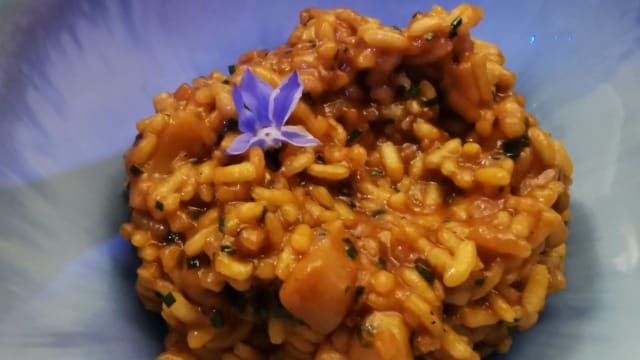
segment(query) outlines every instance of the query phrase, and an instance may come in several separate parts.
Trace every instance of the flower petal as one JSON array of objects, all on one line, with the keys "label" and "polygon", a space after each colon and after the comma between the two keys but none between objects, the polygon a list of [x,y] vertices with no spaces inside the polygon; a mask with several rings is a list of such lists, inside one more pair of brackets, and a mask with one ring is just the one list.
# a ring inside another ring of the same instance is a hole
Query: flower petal
[{"label": "flower petal", "polygon": [[275,127],[280,128],[282,127],[295,108],[303,92],[303,85],[297,71],[294,71],[291,75],[280,84],[273,92],[269,100],[269,117]]},{"label": "flower petal", "polygon": [[298,146],[311,146],[320,144],[319,140],[315,138],[302,127],[300,126],[285,126],[281,129],[281,133],[288,143]]},{"label": "flower petal", "polygon": [[247,67],[240,82],[240,88],[244,102],[244,103],[256,117],[261,128],[271,125],[268,117],[269,115],[268,110],[270,97],[274,89],[267,83],[257,76]]},{"label": "flower petal", "polygon": [[235,155],[243,153],[252,145],[252,141],[254,138],[252,134],[248,133],[244,133],[236,137],[232,142],[225,152],[229,154]]},{"label": "flower petal", "polygon": [[238,128],[244,133],[256,134],[260,125],[254,113],[246,109],[241,89],[233,85],[232,90],[232,96],[236,110],[238,114]]}]

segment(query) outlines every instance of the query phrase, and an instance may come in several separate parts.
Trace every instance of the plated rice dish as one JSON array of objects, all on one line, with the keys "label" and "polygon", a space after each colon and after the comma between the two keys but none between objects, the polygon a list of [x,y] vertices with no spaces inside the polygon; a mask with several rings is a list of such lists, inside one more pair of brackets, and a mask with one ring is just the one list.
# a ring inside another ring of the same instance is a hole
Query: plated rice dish
[{"label": "plated rice dish", "polygon": [[126,155],[131,220],[120,227],[121,234],[136,247],[143,264],[137,270],[136,290],[147,309],[160,313],[170,328],[160,360],[231,359],[380,359],[478,359],[490,353],[509,351],[513,331],[528,329],[536,323],[548,295],[566,287],[564,271],[572,164],[564,146],[539,126],[537,118],[525,110],[525,98],[512,90],[517,77],[503,66],[506,60],[498,47],[469,35],[482,18],[482,9],[463,4],[449,12],[439,6],[413,15],[406,27],[387,26],[347,9],[305,9],[287,43],[274,49],[248,51],[225,73],[217,71],[154,97],[155,114],[137,123],[138,136]]}]

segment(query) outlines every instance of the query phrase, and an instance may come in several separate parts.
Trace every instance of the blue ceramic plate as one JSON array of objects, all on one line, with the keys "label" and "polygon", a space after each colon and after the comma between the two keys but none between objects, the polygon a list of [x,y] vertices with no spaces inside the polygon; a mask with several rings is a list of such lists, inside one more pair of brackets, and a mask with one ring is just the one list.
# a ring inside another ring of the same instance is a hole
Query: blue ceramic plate
[{"label": "blue ceramic plate", "polygon": [[[118,224],[127,217],[121,189],[124,176],[121,156],[135,135],[134,122],[152,113],[151,96],[235,61],[242,52],[254,48],[270,48],[284,42],[298,20],[297,13],[305,6],[347,6],[391,24],[404,24],[414,11],[429,9],[429,1],[314,1],[112,0],[0,0],[0,359],[151,359],[161,351],[164,328],[158,317],[144,311],[133,289],[136,259],[128,244],[117,235]],[[581,360],[630,359],[639,357],[640,249],[640,141],[640,2],[636,0],[515,1],[489,0],[476,2],[485,8],[485,18],[474,34],[499,44],[508,58],[507,66],[518,74],[518,90],[528,97],[528,107],[567,147],[575,162],[571,230],[566,267],[569,289],[551,298],[537,327],[516,337],[511,353],[502,359],[577,359]],[[446,0],[440,2],[450,9],[456,4]]]}]

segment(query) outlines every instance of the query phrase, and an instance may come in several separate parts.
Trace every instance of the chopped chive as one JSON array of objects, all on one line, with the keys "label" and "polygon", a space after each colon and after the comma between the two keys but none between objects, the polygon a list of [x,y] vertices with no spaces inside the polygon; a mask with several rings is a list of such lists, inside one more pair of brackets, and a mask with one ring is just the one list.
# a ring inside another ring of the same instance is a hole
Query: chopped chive
[{"label": "chopped chive", "polygon": [[351,145],[354,142],[362,135],[362,131],[358,129],[354,129],[348,134],[347,141],[347,145]]},{"label": "chopped chive", "polygon": [[166,242],[169,243],[173,243],[177,242],[181,240],[181,233],[171,232],[167,235]]},{"label": "chopped chive", "polygon": [[385,175],[384,171],[383,171],[379,169],[371,169],[370,171],[370,175],[374,177],[383,177]]},{"label": "chopped chive", "polygon": [[513,139],[505,140],[502,144],[504,155],[514,160],[518,159],[521,153],[525,148],[529,146],[529,138],[525,135],[518,138]]},{"label": "chopped chive", "polygon": [[414,18],[420,14],[421,13],[420,11],[416,11],[412,16],[411,18],[413,19]]},{"label": "chopped chive", "polygon": [[421,90],[419,86],[415,84],[411,83],[407,89],[407,95],[411,98],[416,98],[420,96],[421,92]]},{"label": "chopped chive", "polygon": [[159,211],[161,212],[164,211],[164,205],[161,201],[157,200],[155,203],[155,208]]},{"label": "chopped chive", "polygon": [[136,165],[137,164],[132,164],[129,169],[129,170],[133,176],[138,176],[144,173],[143,169]]},{"label": "chopped chive", "polygon": [[351,239],[347,238],[344,238],[343,241],[346,245],[346,252],[347,256],[353,260],[355,260],[358,256],[358,252],[354,244]]},{"label": "chopped chive", "polygon": [[394,25],[395,26],[392,26],[393,29],[397,31],[401,31],[403,30],[399,27]]},{"label": "chopped chive", "polygon": [[222,82],[222,84],[228,85],[229,83],[230,85],[230,81],[228,79],[224,79]]},{"label": "chopped chive", "polygon": [[193,256],[195,257],[188,258],[187,261],[187,268],[191,270],[200,268],[201,264],[200,265],[200,260],[198,256]]},{"label": "chopped chive", "polygon": [[228,67],[228,71],[230,75],[235,73],[236,69],[236,66],[234,65],[229,65]]},{"label": "chopped chive", "polygon": [[372,217],[376,218],[384,214],[385,212],[385,210],[383,209],[376,209],[378,210],[373,210],[370,214]]},{"label": "chopped chive", "polygon": [[474,281],[475,286],[480,287],[484,285],[485,281],[485,279],[483,278],[479,278]]},{"label": "chopped chive", "polygon": [[455,38],[458,34],[458,28],[462,25],[463,21],[461,17],[459,16],[457,16],[451,23],[451,29],[449,33],[449,38]]},{"label": "chopped chive", "polygon": [[387,266],[387,263],[385,259],[379,256],[377,258],[377,263],[378,267],[384,270],[386,270]]},{"label": "chopped chive", "polygon": [[432,32],[431,32],[426,35],[425,40],[429,42],[433,40],[435,38],[435,34]]},{"label": "chopped chive", "polygon": [[224,319],[223,315],[221,311],[217,309],[213,309],[211,312],[210,316],[210,320],[213,327],[217,329],[224,327]]},{"label": "chopped chive", "polygon": [[359,285],[355,287],[354,298],[354,303],[357,303],[365,292],[365,287],[360,285]]},{"label": "chopped chive", "polygon": [[315,159],[318,163],[324,164],[326,162],[324,156],[321,154],[316,154]]},{"label": "chopped chive", "polygon": [[268,208],[265,206],[263,206],[263,207],[260,219],[261,219],[262,222],[264,222],[266,215],[268,212]]},{"label": "chopped chive", "polygon": [[220,251],[225,254],[232,256],[236,255],[237,253],[237,252],[234,248],[229,245],[221,245],[220,247]]},{"label": "chopped chive", "polygon": [[218,229],[220,233],[224,233],[224,231],[225,219],[223,215],[219,215],[218,218]]},{"label": "chopped chive", "polygon": [[164,304],[167,308],[170,308],[176,301],[174,295],[170,292],[164,296],[162,300]]},{"label": "chopped chive", "polygon": [[414,261],[416,271],[429,283],[432,284],[435,280],[435,276],[431,269],[428,266],[425,259],[419,258]]},{"label": "chopped chive", "polygon": [[435,96],[432,98],[423,100],[423,104],[425,107],[429,107],[433,106],[438,105],[439,101],[438,97],[436,96]]}]

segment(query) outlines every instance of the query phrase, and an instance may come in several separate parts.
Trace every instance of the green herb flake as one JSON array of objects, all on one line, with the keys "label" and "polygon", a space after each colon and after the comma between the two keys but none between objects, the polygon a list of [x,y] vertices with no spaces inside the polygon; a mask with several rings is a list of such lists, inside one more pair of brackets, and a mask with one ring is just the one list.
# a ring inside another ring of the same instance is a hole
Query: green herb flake
[{"label": "green herb flake", "polygon": [[360,285],[359,285],[355,287],[354,296],[354,303],[355,303],[359,302],[360,298],[364,295],[365,291],[365,287]]},{"label": "green herb flake", "polygon": [[234,65],[229,65],[228,67],[228,71],[230,75],[235,73],[236,69],[236,66]]},{"label": "green herb flake", "polygon": [[403,30],[399,27],[394,25],[395,26],[392,26],[393,29],[400,32]]},{"label": "green herb flake", "polygon": [[435,34],[432,32],[431,32],[427,34],[425,38],[426,41],[430,42],[435,39]]},{"label": "green herb flake", "polygon": [[228,255],[233,256],[237,254],[237,252],[234,248],[229,245],[224,244],[226,245],[220,245],[220,252],[221,252]]},{"label": "green herb flake", "polygon": [[416,271],[429,283],[432,284],[435,280],[435,276],[433,272],[428,266],[426,260],[422,259],[423,258],[417,258],[414,263]]},{"label": "green herb flake", "polygon": [[373,210],[370,214],[372,217],[376,218],[384,214],[385,212],[385,210],[383,209],[375,209],[377,210]]},{"label": "green herb flake", "polygon": [[373,168],[375,169],[371,169],[369,173],[371,175],[369,176],[378,177],[384,177],[385,174],[383,170],[377,169]]},{"label": "green herb flake", "polygon": [[351,145],[362,135],[362,131],[358,129],[354,129],[348,134],[347,141],[347,145]]},{"label": "green herb flake", "polygon": [[224,327],[224,318],[221,310],[216,309],[212,309],[210,316],[210,321],[212,326],[217,329]]},{"label": "green herb flake", "polygon": [[421,93],[421,89],[420,88],[417,84],[411,83],[407,89],[407,95],[411,98],[415,98],[419,97]]},{"label": "green herb flake", "polygon": [[219,215],[218,218],[218,229],[220,233],[224,233],[224,231],[225,219],[223,215]]},{"label": "green herb flake", "polygon": [[518,159],[521,153],[525,148],[529,146],[529,138],[525,135],[518,138],[513,139],[505,140],[502,144],[504,155],[514,160]]},{"label": "green herb flake", "polygon": [[437,96],[435,96],[432,98],[423,100],[423,105],[426,107],[430,107],[435,106],[439,104],[439,100]]},{"label": "green herb flake", "polygon": [[163,302],[166,307],[169,308],[176,302],[174,295],[170,292],[166,294],[162,299]]},{"label": "green herb flake", "polygon": [[129,169],[130,173],[134,176],[138,176],[144,173],[143,169],[138,166],[139,165],[133,164],[132,164]]},{"label": "green herb flake", "polygon": [[187,261],[187,268],[191,270],[200,268],[201,264],[200,265],[200,260],[198,256],[193,256],[195,257],[188,258]]},{"label": "green herb flake", "polygon": [[156,209],[161,212],[164,211],[164,206],[163,202],[162,202],[158,200],[155,203],[155,209]]},{"label": "green herb flake", "polygon": [[347,238],[344,238],[343,241],[345,243],[346,247],[346,252],[347,256],[353,260],[355,260],[358,256],[358,252],[354,244],[351,239]]},{"label": "green herb flake", "polygon": [[180,241],[181,239],[181,233],[171,232],[167,235],[166,242],[169,243],[175,243]]},{"label": "green herb flake", "polygon": [[387,268],[387,263],[385,259],[379,256],[378,256],[376,260],[378,267],[384,270],[388,269]]},{"label": "green herb flake", "polygon": [[482,287],[484,285],[485,281],[485,279],[483,278],[479,278],[474,281],[475,286],[480,287]]},{"label": "green herb flake", "polygon": [[454,38],[458,35],[458,30],[461,25],[462,25],[463,21],[461,17],[459,16],[457,16],[451,23],[451,29],[449,33],[449,38],[453,39]]}]

